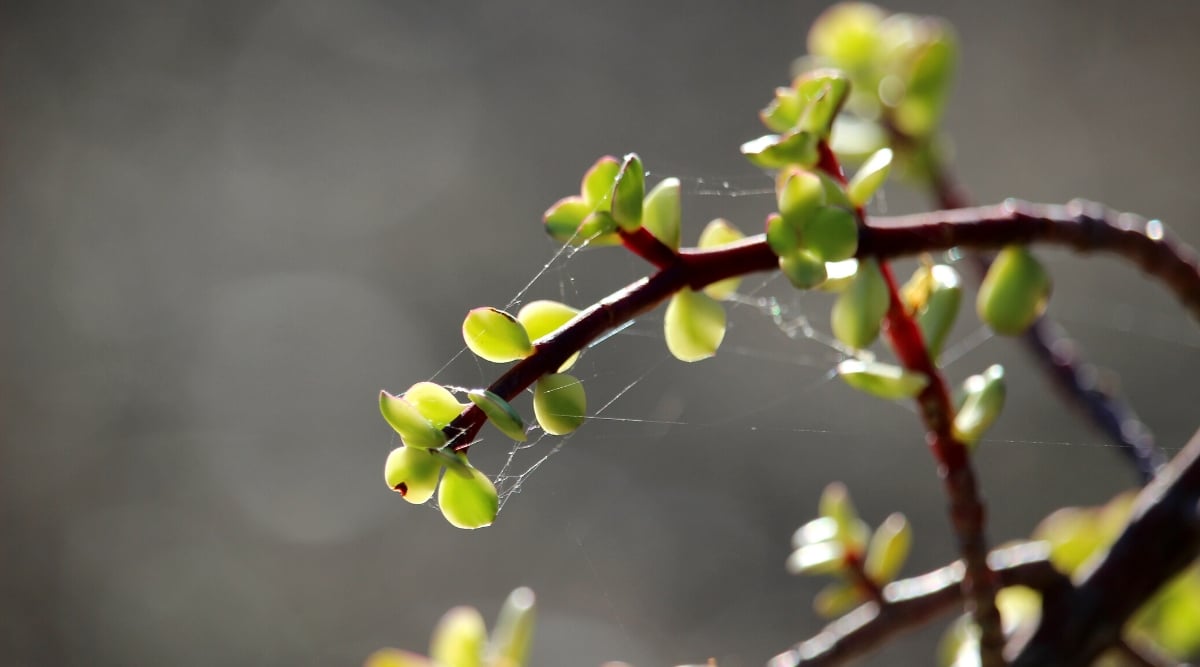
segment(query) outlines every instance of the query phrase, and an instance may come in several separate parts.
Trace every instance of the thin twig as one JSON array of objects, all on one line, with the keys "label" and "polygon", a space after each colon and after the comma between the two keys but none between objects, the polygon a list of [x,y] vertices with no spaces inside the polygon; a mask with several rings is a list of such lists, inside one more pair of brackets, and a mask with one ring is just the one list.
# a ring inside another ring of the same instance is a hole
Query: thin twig
[{"label": "thin twig", "polygon": [[[776,656],[768,663],[768,667],[832,667],[869,653],[892,637],[917,628],[960,605],[963,599],[962,582],[965,570],[961,560],[929,573],[894,582],[885,587],[883,603],[868,602],[829,624],[817,635]],[[988,559],[1001,586],[1023,585],[1040,591],[1047,596],[1059,595],[1071,586],[1069,580],[1049,563],[1047,545],[1039,542],[1030,542],[994,550]]]},{"label": "thin twig", "polygon": [[1185,447],[1137,497],[1131,520],[1106,555],[1083,575],[1082,581],[1070,594],[1045,602],[1041,624],[1013,662],[1014,667],[1082,667],[1089,664],[1101,652],[1120,640],[1121,631],[1130,616],[1164,585],[1191,564],[1200,553],[1200,430]]},{"label": "thin twig", "polygon": [[[1117,396],[1114,391],[1095,380],[1099,373],[1078,351],[1078,347],[1063,327],[1047,316],[1042,316],[1021,337],[1022,342],[1050,379],[1053,385],[1126,455],[1137,471],[1144,486],[1167,461],[1167,455],[1156,444],[1153,435],[1129,404]],[[969,196],[940,158],[939,151],[926,140],[922,143],[905,133],[885,114],[883,123],[895,146],[914,155],[925,168],[930,192],[938,207],[946,209],[969,207]],[[990,257],[973,251],[969,256],[977,279],[982,280],[991,263]]]}]

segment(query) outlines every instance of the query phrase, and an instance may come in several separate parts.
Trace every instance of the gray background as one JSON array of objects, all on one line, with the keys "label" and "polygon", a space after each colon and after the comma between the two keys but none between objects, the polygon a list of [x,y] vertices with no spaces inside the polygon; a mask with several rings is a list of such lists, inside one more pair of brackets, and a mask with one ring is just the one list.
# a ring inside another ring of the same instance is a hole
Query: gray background
[{"label": "gray background", "polygon": [[[917,526],[911,574],[953,558],[938,486],[910,410],[821,382],[836,356],[815,341],[790,341],[751,308],[733,308],[725,355],[695,366],[666,359],[657,313],[585,356],[578,369],[595,408],[649,370],[605,415],[646,421],[594,421],[512,495],[494,528],[469,534],[449,528],[435,511],[408,506],[382,486],[379,469],[394,439],[376,412],[375,393],[430,377],[462,348],[457,327],[469,307],[506,304],[558,249],[539,229],[539,216],[600,154],[638,150],[654,175],[684,176],[687,241],[717,214],[754,230],[772,198],[701,195],[728,178],[727,194],[770,186],[735,150],[760,132],[755,113],[787,78],[817,3],[253,2],[4,2],[0,25],[0,294],[5,324],[0,357],[0,665],[353,665],[384,644],[423,650],[437,616],[454,604],[475,603],[490,617],[511,587],[534,586],[543,609],[534,664],[584,666],[621,658],[644,667],[719,658],[722,666],[755,665],[820,627],[808,606],[821,581],[787,576],[782,567],[791,530],[812,516],[824,482],[845,479],[868,521],[904,510]],[[1091,198],[1164,219],[1181,237],[1200,243],[1194,30],[1200,4],[1104,2],[1082,4],[911,2],[905,9],[948,16],[962,36],[963,66],[948,118],[961,175],[978,200]],[[1047,252],[1057,282],[1053,310],[1095,358],[1111,368],[1163,443],[1178,448],[1196,424],[1192,378],[1200,371],[1200,337],[1163,292],[1111,258],[1087,261]],[[957,380],[999,359],[1010,366],[1010,407],[979,456],[994,542],[1023,537],[1053,506],[1099,502],[1135,480],[1114,451],[1063,410],[1010,342],[991,339],[948,368]],[[639,262],[615,250],[582,253],[552,266],[526,295],[585,304],[644,273]],[[936,627],[901,643],[872,664],[928,663]],[[774,284],[764,290],[826,330],[827,299],[796,296]],[[499,371],[461,357],[437,378],[450,384],[483,384]],[[475,458],[496,472],[509,445],[492,430]],[[913,210],[922,201],[893,183],[886,194],[889,212]],[[547,439],[517,462],[526,468],[556,444]],[[956,336],[969,337],[977,326],[968,313]]]}]

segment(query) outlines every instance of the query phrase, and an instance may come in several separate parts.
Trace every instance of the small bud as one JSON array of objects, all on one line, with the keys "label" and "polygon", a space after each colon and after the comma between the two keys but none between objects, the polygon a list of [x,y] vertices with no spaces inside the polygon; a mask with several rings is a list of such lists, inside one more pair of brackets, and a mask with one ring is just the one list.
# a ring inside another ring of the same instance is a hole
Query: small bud
[{"label": "small bud", "polygon": [[858,359],[848,359],[840,362],[837,368],[839,376],[850,386],[875,396],[889,400],[907,399],[917,396],[928,384],[929,379],[925,374],[909,371],[899,366],[878,362],[863,361]]},{"label": "small bud", "polygon": [[491,391],[485,390],[473,390],[468,393],[468,398],[483,411],[493,425],[508,437],[522,443],[526,438],[525,429],[522,418],[509,403]]},{"label": "small bud", "polygon": [[447,466],[446,472],[438,489],[438,504],[446,520],[457,528],[474,529],[488,526],[493,522],[498,511],[498,496],[495,486],[488,477],[468,463],[464,458],[461,464]]},{"label": "small bud", "polygon": [[642,225],[645,175],[641,159],[635,154],[631,153],[626,155],[614,182],[612,192],[612,217],[624,231],[634,231]]},{"label": "small bud", "polygon": [[525,586],[512,591],[502,606],[487,651],[489,657],[488,664],[494,667],[520,667],[526,664],[532,643],[536,614],[536,599],[533,591]]},{"label": "small bud", "polygon": [[[739,241],[745,237],[741,231],[723,219],[718,218],[709,222],[702,231],[698,243],[698,247],[704,249],[718,247]],[[703,289],[704,293],[716,300],[725,300],[735,293],[742,279],[734,277],[713,283]]]},{"label": "small bud", "polygon": [[837,482],[826,485],[819,502],[819,514],[823,517],[829,517],[836,521],[838,526],[838,540],[846,546],[848,550],[860,553],[865,546],[870,535],[869,527],[860,519],[844,484]]},{"label": "small bud", "polygon": [[726,326],[726,313],[720,303],[705,294],[685,288],[674,295],[668,305],[664,320],[664,332],[668,349],[680,361],[694,362],[714,356],[724,337]]},{"label": "small bud", "polygon": [[957,440],[967,445],[975,445],[1002,412],[1006,396],[1003,366],[993,365],[982,374],[969,377],[963,384],[965,399],[954,418],[953,425],[953,434]]},{"label": "small bud", "polygon": [[871,344],[879,335],[882,319],[889,308],[889,299],[888,290],[877,261],[873,258],[860,260],[855,275],[850,284],[838,297],[834,304],[831,315],[831,321],[833,332],[837,338],[847,345],[854,348],[863,348]]},{"label": "small bud", "polygon": [[811,289],[819,286],[827,279],[826,263],[809,251],[804,249],[798,249],[793,252],[779,258],[779,266],[792,285],[799,289]]},{"label": "small bud", "polygon": [[878,527],[872,536],[864,564],[864,572],[878,585],[883,585],[895,579],[907,558],[911,547],[912,537],[911,526],[903,514],[893,513]]},{"label": "small bud", "polygon": [[661,242],[674,250],[679,250],[681,237],[681,208],[680,181],[676,178],[667,178],[660,182],[647,194],[643,203],[642,225]]},{"label": "small bud", "polygon": [[429,450],[410,447],[400,447],[393,450],[388,456],[385,463],[384,477],[387,487],[397,492],[407,501],[414,504],[423,504],[431,498],[437,486],[438,478],[443,465],[442,460]]},{"label": "small bud", "polygon": [[574,431],[583,423],[586,413],[586,396],[581,381],[567,374],[548,374],[539,379],[535,386],[533,405],[536,419],[544,431],[553,435],[565,435]]},{"label": "small bud", "polygon": [[819,209],[801,224],[801,243],[812,253],[826,262],[843,261],[854,257],[858,243],[858,224],[856,215],[850,209],[834,206],[826,206]]},{"label": "small bud", "polygon": [[405,444],[411,447],[424,449],[441,447],[446,441],[446,435],[438,428],[413,405],[402,397],[393,395],[381,390],[379,398],[380,411],[385,420],[398,433]]},{"label": "small bud", "polygon": [[884,148],[874,153],[858,170],[847,186],[847,193],[851,203],[858,207],[865,206],[874,194],[885,181],[889,172],[893,157],[892,149]]},{"label": "small bud", "polygon": [[430,421],[434,428],[441,430],[457,417],[467,405],[459,402],[450,391],[440,384],[429,382],[418,382],[411,387],[403,394],[402,398],[413,406]]},{"label": "small bud", "polygon": [[1022,333],[1045,311],[1050,291],[1050,280],[1044,268],[1026,247],[1018,245],[1006,246],[996,257],[981,284],[977,297],[977,309],[979,317],[997,333],[1004,335],[1017,335]]},{"label": "small bud", "polygon": [[470,310],[462,326],[463,337],[467,347],[479,357],[497,363],[502,363],[522,359],[534,351],[526,330],[512,315],[498,309],[486,307]]},{"label": "small bud", "polygon": [[840,207],[852,210],[854,207],[849,198],[842,183],[823,171],[816,172],[821,179],[825,194],[826,205]]},{"label": "small bud", "polygon": [[484,621],[478,610],[472,607],[460,606],[451,609],[443,615],[432,636],[430,651],[431,657],[437,664],[449,667],[482,667],[484,648],[486,640],[486,629]]}]

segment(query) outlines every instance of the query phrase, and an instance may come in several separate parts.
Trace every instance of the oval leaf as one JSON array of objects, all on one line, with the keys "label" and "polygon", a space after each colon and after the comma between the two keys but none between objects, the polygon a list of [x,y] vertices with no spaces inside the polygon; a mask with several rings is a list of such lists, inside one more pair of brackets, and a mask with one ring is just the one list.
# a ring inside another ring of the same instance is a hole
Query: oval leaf
[{"label": "oval leaf", "polygon": [[1002,412],[1006,396],[1003,366],[993,365],[982,374],[969,377],[963,384],[965,400],[955,416],[952,430],[956,439],[967,445],[975,445]]},{"label": "oval leaf", "polygon": [[486,629],[484,620],[476,608],[461,606],[449,610],[438,623],[431,640],[430,656],[441,667],[481,667],[486,639]]},{"label": "oval leaf", "polygon": [[801,227],[801,242],[804,247],[818,257],[827,262],[843,261],[854,257],[858,242],[858,224],[856,215],[848,209],[834,206],[826,206],[819,209],[805,220]]},{"label": "oval leaf", "polygon": [[894,153],[888,148],[882,148],[873,154],[858,170],[847,186],[847,194],[852,204],[858,207],[865,206],[874,194],[885,181],[889,173]]},{"label": "oval leaf", "polygon": [[[698,243],[698,247],[703,249],[719,247],[742,240],[745,236],[741,231],[723,219],[718,218],[709,222],[702,231]],[[703,289],[704,293],[713,298],[719,300],[727,299],[735,293],[742,279],[734,277],[713,283]]]},{"label": "oval leaf", "polygon": [[681,238],[681,184],[678,178],[667,178],[655,186],[646,196],[643,204],[642,225],[661,242],[674,250],[679,250]]},{"label": "oval leaf", "polygon": [[878,527],[872,536],[864,564],[864,571],[876,584],[881,586],[895,579],[907,558],[911,547],[912,537],[911,526],[903,514],[893,513]]},{"label": "oval leaf", "polygon": [[626,155],[612,188],[612,216],[621,229],[632,232],[642,225],[645,174],[641,160],[636,154],[631,153]]},{"label": "oval leaf", "polygon": [[380,411],[385,420],[400,436],[406,445],[423,449],[441,447],[446,441],[446,435],[438,428],[413,405],[401,397],[392,395],[382,390],[379,397]]},{"label": "oval leaf", "polygon": [[1020,335],[1045,311],[1050,292],[1050,279],[1042,265],[1025,246],[1007,246],[995,258],[980,287],[977,298],[977,309],[979,317],[997,333],[1004,335]]},{"label": "oval leaf", "polygon": [[439,430],[443,429],[461,413],[466,404],[459,402],[450,391],[440,384],[429,382],[419,382],[410,387],[403,395],[403,399],[411,404]]},{"label": "oval leaf", "polygon": [[779,259],[779,267],[793,285],[799,289],[811,289],[821,285],[827,279],[826,263],[807,250],[799,249]]},{"label": "oval leaf", "polygon": [[488,650],[489,664],[495,667],[520,667],[526,664],[531,646],[536,618],[536,599],[532,590],[526,587],[521,587],[511,592],[501,608]]},{"label": "oval leaf", "polygon": [[526,438],[525,428],[521,417],[509,403],[491,391],[483,390],[474,390],[468,393],[468,398],[483,411],[493,425],[510,438],[522,443]]},{"label": "oval leaf", "polygon": [[429,450],[410,447],[401,447],[393,450],[386,459],[384,474],[385,482],[389,488],[399,493],[406,501],[416,504],[422,504],[431,498],[437,485],[438,477],[442,467],[442,461]]},{"label": "oval leaf", "polygon": [[502,363],[522,359],[534,351],[525,328],[511,315],[495,308],[483,307],[471,310],[464,320],[462,327],[463,338],[468,348],[478,356],[491,362]]},{"label": "oval leaf", "polygon": [[704,294],[684,288],[671,299],[665,314],[664,331],[668,348],[675,357],[686,362],[698,361],[713,356],[723,340],[726,326],[726,314],[719,302]]},{"label": "oval leaf", "polygon": [[831,321],[833,332],[838,339],[852,348],[863,348],[871,344],[879,335],[882,319],[886,313],[889,305],[888,289],[876,260],[871,258],[860,261],[854,277],[844,291],[839,294],[831,312]]},{"label": "oval leaf", "polygon": [[498,511],[498,496],[495,486],[487,476],[464,460],[462,464],[448,466],[438,490],[438,504],[446,520],[457,528],[474,529],[488,526],[493,522]]},{"label": "oval leaf", "polygon": [[839,376],[850,386],[878,397],[891,400],[914,398],[928,385],[928,377],[920,373],[911,372],[899,366],[877,362],[871,362],[854,359],[848,359],[840,362],[837,368]]},{"label": "oval leaf", "polygon": [[586,395],[581,382],[574,377],[566,374],[549,374],[539,379],[535,386],[533,405],[536,419],[543,429],[553,435],[565,435],[574,431],[583,423],[586,413]]}]

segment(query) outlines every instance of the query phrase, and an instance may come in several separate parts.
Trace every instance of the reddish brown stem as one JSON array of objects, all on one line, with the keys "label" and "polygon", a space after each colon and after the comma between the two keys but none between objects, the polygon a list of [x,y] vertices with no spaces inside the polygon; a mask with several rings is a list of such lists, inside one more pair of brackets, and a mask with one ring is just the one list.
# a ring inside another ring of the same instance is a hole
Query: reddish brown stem
[{"label": "reddish brown stem", "polygon": [[[952,526],[966,570],[962,583],[968,610],[980,629],[980,654],[983,667],[999,667],[1005,664],[1003,656],[1004,639],[999,611],[995,604],[996,585],[987,563],[987,543],[984,531],[986,512],[965,445],[954,437],[952,430],[953,409],[945,380],[928,351],[919,328],[901,301],[897,284],[889,264],[881,259],[880,269],[888,291],[889,305],[884,324],[885,334],[894,352],[906,369],[928,377],[928,383],[916,400],[926,432],[926,440],[937,463],[937,471],[947,495]],[[821,142],[818,166],[845,185],[846,179],[834,154],[826,142]],[[865,217],[860,207],[856,212],[861,220]]]},{"label": "reddish brown stem", "polygon": [[663,243],[648,230],[644,227],[640,227],[631,233],[620,229],[619,234],[624,246],[632,252],[660,269],[665,269],[679,262],[679,255],[669,247]]},{"label": "reddish brown stem", "polygon": [[883,589],[880,584],[869,576],[865,569],[862,554],[855,552],[848,552],[844,558],[844,566],[853,584],[863,593],[877,603],[884,603]]},{"label": "reddish brown stem", "polygon": [[[871,218],[860,239],[858,255],[887,259],[962,246],[994,250],[1012,243],[1046,243],[1067,246],[1082,252],[1106,251],[1126,258],[1169,287],[1192,315],[1200,319],[1200,277],[1194,252],[1159,232],[1160,226],[1151,225],[1152,235],[1146,235],[1147,221],[1125,214],[1117,215],[1093,206],[1036,205],[1011,201],[995,206],[942,211],[892,218]],[[778,261],[761,234],[732,244],[707,250],[682,249],[679,263],[630,285],[585,310],[556,333],[542,340],[533,354],[510,368],[488,388],[506,400],[511,400],[541,376],[558,368],[566,359],[609,330],[647,312],[683,287],[698,289],[719,280],[777,268]],[[462,451],[468,447],[486,420],[481,410],[472,406],[445,428],[451,448]]]}]

